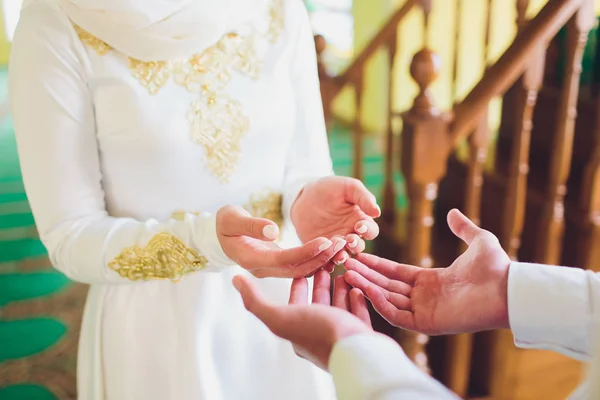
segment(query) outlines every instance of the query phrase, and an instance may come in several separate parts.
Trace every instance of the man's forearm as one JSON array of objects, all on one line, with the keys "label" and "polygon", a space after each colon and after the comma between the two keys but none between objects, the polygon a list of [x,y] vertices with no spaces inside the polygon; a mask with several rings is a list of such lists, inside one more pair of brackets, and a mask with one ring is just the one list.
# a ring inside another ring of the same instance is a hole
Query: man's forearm
[{"label": "man's forearm", "polygon": [[515,263],[510,265],[508,284],[508,304],[510,325],[515,337],[515,342],[518,347],[545,349],[556,351],[580,360],[588,360],[591,354],[592,325],[594,310],[600,299],[600,277],[593,272],[580,269],[521,263]]},{"label": "man's forearm", "polygon": [[343,400],[384,400],[401,399],[440,400],[458,400],[455,395],[438,382],[418,369],[410,360],[395,341],[381,334],[365,334],[352,336],[339,341],[333,349],[329,363],[329,369],[333,376],[337,391],[338,399]]}]

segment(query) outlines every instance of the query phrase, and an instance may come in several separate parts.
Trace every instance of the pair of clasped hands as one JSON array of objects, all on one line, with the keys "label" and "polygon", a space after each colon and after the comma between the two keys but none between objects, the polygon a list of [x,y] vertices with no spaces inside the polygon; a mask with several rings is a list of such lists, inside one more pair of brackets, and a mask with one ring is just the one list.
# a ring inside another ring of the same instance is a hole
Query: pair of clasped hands
[{"label": "pair of clasped hands", "polygon": [[[480,228],[456,209],[448,213],[448,224],[451,231],[469,246],[449,267],[431,269],[398,263],[363,253],[365,243],[354,233],[333,241],[326,251],[317,250],[327,239],[320,238],[306,241],[317,235],[330,236],[342,233],[349,229],[368,232],[363,238],[374,238],[379,231],[373,219],[381,214],[371,194],[357,181],[346,178],[328,178],[307,187],[297,201],[296,228],[306,244],[299,252],[304,252],[304,262],[277,264],[277,255],[266,257],[269,265],[284,265],[280,273],[252,272],[257,276],[285,276],[293,278],[288,305],[273,305],[261,294],[252,280],[245,276],[235,276],[232,283],[240,293],[247,309],[257,317],[276,335],[292,342],[298,355],[326,370],[333,345],[347,337],[360,334],[373,334],[367,303],[367,298],[378,313],[394,326],[431,335],[466,333],[495,329],[509,329],[507,294],[508,274],[511,261],[493,234]],[[335,278],[332,296],[330,290],[330,268],[322,268],[337,259],[343,262],[346,270],[344,274]],[[314,284],[311,304],[306,276],[314,273]],[[264,248],[262,244],[246,242],[249,248]],[[291,252],[285,256],[280,253],[281,260],[292,260]],[[357,256],[350,258],[345,254],[344,247]],[[350,246],[354,240],[358,240],[357,246]],[[358,229],[364,224],[367,230]]]}]

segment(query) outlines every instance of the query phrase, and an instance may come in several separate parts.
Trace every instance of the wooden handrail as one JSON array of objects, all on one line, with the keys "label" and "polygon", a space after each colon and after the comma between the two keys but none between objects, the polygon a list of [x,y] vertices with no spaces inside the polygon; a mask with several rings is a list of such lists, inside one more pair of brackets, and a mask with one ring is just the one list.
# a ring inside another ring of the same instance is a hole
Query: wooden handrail
[{"label": "wooden handrail", "polygon": [[364,65],[373,54],[377,51],[380,46],[384,44],[397,34],[397,30],[398,24],[402,21],[415,5],[421,4],[423,0],[407,0],[389,19],[369,43],[352,62],[343,73],[334,78],[340,84],[335,87],[335,93],[331,94],[334,96],[342,89],[343,85],[349,82],[354,82],[359,79],[358,74],[361,74]]},{"label": "wooden handrail", "polygon": [[471,91],[454,109],[454,118],[450,129],[451,141],[455,145],[473,131],[481,117],[487,109],[489,103],[493,97],[506,91],[524,72],[531,57],[539,54],[536,50],[539,46],[547,44],[578,10],[581,6],[584,0],[550,0],[543,8],[526,26],[516,37],[513,43],[498,60],[493,66],[486,70],[482,79]]}]

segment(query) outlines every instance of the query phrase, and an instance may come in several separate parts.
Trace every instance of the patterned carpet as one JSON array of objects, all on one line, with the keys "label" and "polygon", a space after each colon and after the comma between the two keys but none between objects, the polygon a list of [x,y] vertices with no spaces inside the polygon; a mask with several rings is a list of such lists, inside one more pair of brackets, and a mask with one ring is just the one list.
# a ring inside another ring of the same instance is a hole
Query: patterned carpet
[{"label": "patterned carpet", "polygon": [[[0,400],[43,399],[75,399],[75,377],[76,351],[79,327],[87,286],[72,283],[60,273],[52,269],[46,256],[46,252],[38,237],[22,183],[11,119],[0,110]],[[383,165],[379,140],[367,139],[365,143],[365,183],[374,193],[379,194],[383,183],[382,173]],[[340,127],[331,131],[331,150],[335,163],[336,172],[341,175],[349,175],[352,169],[352,142],[346,131]],[[0,104],[6,104],[6,71],[0,71]],[[405,196],[399,196],[399,207],[405,207]],[[399,193],[403,190],[399,175],[397,181]]]}]

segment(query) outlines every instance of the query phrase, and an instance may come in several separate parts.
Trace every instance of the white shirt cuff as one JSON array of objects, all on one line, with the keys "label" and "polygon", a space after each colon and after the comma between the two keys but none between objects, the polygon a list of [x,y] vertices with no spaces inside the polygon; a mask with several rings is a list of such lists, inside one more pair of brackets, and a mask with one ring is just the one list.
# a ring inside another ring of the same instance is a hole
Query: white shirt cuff
[{"label": "white shirt cuff", "polygon": [[513,262],[510,266],[508,280],[508,308],[510,325],[515,338],[515,343],[518,347],[544,349],[556,351],[577,359],[586,359],[589,347],[589,331],[591,314],[586,272],[580,269]]},{"label": "white shirt cuff", "polygon": [[438,382],[417,368],[394,340],[381,334],[374,333],[350,336],[338,342],[333,348],[329,362],[329,369],[333,377],[339,400],[392,399],[402,398],[435,399],[457,399],[454,395]]},{"label": "white shirt cuff", "polygon": [[199,253],[207,259],[209,264],[208,268],[222,268],[234,266],[237,264],[227,256],[222,248],[216,232],[216,215],[212,215],[206,214],[199,218],[189,214],[185,218],[196,218],[196,221],[194,229],[195,247],[198,249]]}]

